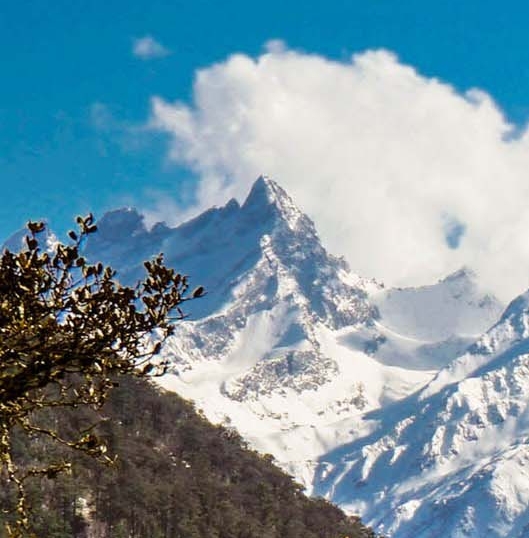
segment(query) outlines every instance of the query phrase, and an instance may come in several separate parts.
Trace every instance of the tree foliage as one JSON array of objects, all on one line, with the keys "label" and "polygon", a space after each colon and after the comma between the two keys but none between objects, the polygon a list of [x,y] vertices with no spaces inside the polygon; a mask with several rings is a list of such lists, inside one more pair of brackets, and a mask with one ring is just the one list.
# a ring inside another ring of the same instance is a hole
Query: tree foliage
[{"label": "tree foliage", "polygon": [[37,476],[55,477],[58,473],[71,469],[68,457],[38,466],[20,466],[15,456],[13,436],[16,431],[35,440],[46,436],[51,441],[108,463],[113,460],[106,454],[106,446],[94,432],[94,425],[84,423],[65,432],[51,422],[39,423],[43,411],[53,408],[101,408],[116,383],[116,374],[153,375],[164,372],[165,365],[157,356],[162,343],[172,332],[172,322],[183,317],[179,304],[204,293],[202,287],[189,293],[187,278],[166,267],[161,256],[145,263],[146,277],[134,287],[121,286],[112,269],[99,263],[91,264],[82,256],[82,247],[88,236],[97,230],[93,217],[89,216],[77,218],[78,231],[69,231],[70,243],[47,244],[44,223],[29,222],[25,245],[19,252],[4,251],[0,257],[0,469],[2,481],[13,486],[13,517],[6,528],[7,536],[17,537],[29,535],[28,508],[24,485],[29,478]]},{"label": "tree foliage", "polygon": [[[49,538],[194,538],[375,538],[375,534],[354,518],[348,517],[335,506],[321,499],[309,499],[302,492],[303,488],[275,466],[271,456],[261,456],[248,448],[236,431],[230,428],[212,425],[188,403],[175,394],[163,391],[147,379],[122,376],[118,387],[113,390],[104,406],[98,412],[88,408],[61,411],[62,428],[76,429],[82,414],[87,422],[96,420],[95,414],[108,419],[99,423],[97,433],[106,442],[110,451],[119,455],[115,465],[107,469],[80,452],[76,452],[72,476],[62,475],[52,481],[43,476],[30,484],[35,487],[28,493],[32,503],[31,523],[38,535]],[[45,459],[52,445],[48,440],[36,445],[23,438],[17,444],[18,457],[28,464]],[[44,422],[54,423],[59,410],[47,410]],[[0,491],[0,508],[3,501]]]}]

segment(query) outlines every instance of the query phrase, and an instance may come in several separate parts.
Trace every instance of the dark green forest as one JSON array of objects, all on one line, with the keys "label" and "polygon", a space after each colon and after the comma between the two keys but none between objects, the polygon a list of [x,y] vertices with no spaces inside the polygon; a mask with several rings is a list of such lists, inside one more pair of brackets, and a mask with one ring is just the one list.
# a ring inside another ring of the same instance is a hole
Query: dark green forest
[{"label": "dark green forest", "polygon": [[[85,408],[40,411],[40,424],[51,424],[65,434],[85,428],[97,421],[96,432],[108,444],[108,455],[117,457],[114,465],[106,466],[81,453],[76,453],[38,436],[30,439],[24,434],[14,435],[16,458],[28,466],[65,458],[73,461],[72,474],[31,478],[26,485],[32,506],[31,523],[38,537],[58,538],[360,538],[376,536],[355,518],[347,517],[341,510],[321,499],[309,499],[302,492],[302,488],[274,465],[271,456],[261,456],[249,449],[234,430],[212,425],[186,401],[157,387],[146,379],[122,376],[103,408],[97,414]],[[8,509],[15,493],[7,488],[0,492],[1,508]]]}]

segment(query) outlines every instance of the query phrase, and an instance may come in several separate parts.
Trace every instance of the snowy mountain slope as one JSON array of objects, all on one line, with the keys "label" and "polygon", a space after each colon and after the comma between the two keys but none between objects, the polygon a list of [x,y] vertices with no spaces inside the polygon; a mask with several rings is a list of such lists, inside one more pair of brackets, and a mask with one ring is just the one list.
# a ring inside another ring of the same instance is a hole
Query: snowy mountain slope
[{"label": "snowy mountain slope", "polygon": [[[0,249],[2,251],[6,249],[12,252],[17,252],[27,247],[26,238],[29,234],[27,227],[19,230],[8,238],[3,244]],[[48,251],[52,251],[57,242],[57,238],[53,232],[48,228],[47,228],[40,234],[44,236],[40,238],[43,243],[46,247]]]},{"label": "snowy mountain slope", "polygon": [[317,471],[316,492],[324,494],[348,509],[361,514],[366,521],[385,533],[396,538],[519,537],[527,536],[529,532],[529,360],[529,291],[511,303],[498,323],[477,341],[467,352],[441,371],[424,389],[384,409],[366,415],[366,422],[372,426],[366,435],[323,456]]},{"label": "snowy mountain slope", "polygon": [[[503,310],[502,306],[493,296],[483,294],[476,284],[476,276],[471,270],[464,268],[450,275],[436,284],[415,288],[395,288],[378,295],[375,300],[385,326],[397,333],[422,340],[439,341],[458,335],[466,336],[474,340],[497,321]],[[488,320],[489,326],[483,327],[484,319]]]},{"label": "snowy mountain slope", "polygon": [[370,301],[378,308],[379,318],[374,322],[378,333],[374,338],[373,356],[385,364],[416,369],[439,369],[464,352],[478,337],[498,320],[504,307],[493,295],[483,293],[478,287],[476,275],[468,269],[462,269],[433,285],[414,288],[397,288],[385,290],[370,295]]},{"label": "snowy mountain slope", "polygon": [[[279,462],[310,489],[316,460],[323,453],[352,439],[363,426],[361,416],[363,411],[379,407],[382,401],[401,398],[423,384],[428,377],[424,373],[383,366],[362,353],[353,351],[337,344],[334,332],[319,324],[313,332],[317,346],[308,340],[297,342],[295,347],[273,346],[279,335],[285,319],[280,311],[273,311],[250,318],[246,328],[235,336],[234,343],[218,361],[197,361],[187,369],[162,379],[163,385],[197,402],[211,420],[233,424],[256,449],[273,454]],[[191,350],[185,349],[185,340],[180,336],[165,350],[178,366],[178,357],[184,356]]]},{"label": "snowy mountain slope", "polygon": [[[459,309],[483,300],[466,272],[428,288],[386,291],[378,284],[352,274],[344,261],[327,253],[320,243],[313,224],[275,182],[259,177],[242,206],[232,199],[225,207],[212,209],[173,230],[160,223],[147,231],[139,214],[131,209],[113,211],[99,220],[99,233],[89,238],[86,255],[113,264],[122,280],[130,283],[139,277],[144,259],[164,251],[166,262],[192,277],[192,283],[205,285],[209,295],[186,305],[192,318],[177,328],[177,334],[163,350],[174,366],[162,384],[197,402],[211,420],[233,424],[257,449],[271,454],[310,489],[317,460],[322,454],[352,440],[365,431],[364,413],[402,398],[417,390],[435,376],[437,364],[446,360],[452,345],[455,357],[461,346],[461,324],[453,324],[425,340],[425,324],[434,322],[439,311],[445,312],[444,327]],[[469,306],[477,322],[483,331],[492,323],[489,309]],[[431,317],[422,314],[411,319],[406,309],[413,305],[418,309],[431,302]]]}]

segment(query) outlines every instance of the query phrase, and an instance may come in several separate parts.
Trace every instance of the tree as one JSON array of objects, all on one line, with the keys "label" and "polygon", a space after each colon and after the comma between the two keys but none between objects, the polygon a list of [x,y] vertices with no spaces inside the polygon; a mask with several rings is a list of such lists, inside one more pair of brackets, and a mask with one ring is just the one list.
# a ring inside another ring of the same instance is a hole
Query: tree
[{"label": "tree", "polygon": [[100,263],[90,264],[82,255],[82,246],[87,237],[98,230],[90,214],[85,218],[77,217],[78,231],[69,231],[69,244],[58,243],[49,248],[43,239],[46,225],[38,222],[29,222],[24,248],[18,252],[4,251],[0,257],[0,470],[3,480],[13,488],[13,516],[6,528],[7,535],[13,537],[30,535],[27,502],[24,485],[29,478],[37,476],[52,478],[59,473],[70,469],[70,461],[55,461],[40,467],[18,463],[12,438],[15,431],[34,438],[44,437],[110,464],[113,459],[106,455],[106,448],[94,432],[94,425],[80,424],[75,431],[61,431],[60,425],[39,422],[42,413],[51,408],[101,408],[120,375],[129,374],[144,376],[162,374],[167,365],[157,357],[163,342],[173,331],[173,322],[184,317],[179,304],[204,294],[202,286],[189,294],[187,278],[164,266],[162,255],[145,263],[146,277],[133,288],[121,285],[112,269]]}]

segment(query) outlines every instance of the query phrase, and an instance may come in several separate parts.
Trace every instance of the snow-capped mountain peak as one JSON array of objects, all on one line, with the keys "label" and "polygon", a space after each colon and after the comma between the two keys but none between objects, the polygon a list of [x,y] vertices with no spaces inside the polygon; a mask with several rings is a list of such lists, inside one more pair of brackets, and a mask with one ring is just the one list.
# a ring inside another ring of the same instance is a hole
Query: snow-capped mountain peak
[{"label": "snow-capped mountain peak", "polygon": [[[132,284],[142,274],[142,261],[163,251],[167,263],[191,278],[192,282],[206,286],[208,299],[192,306],[192,316],[197,319],[221,310],[234,300],[248,304],[250,309],[257,311],[269,306],[273,300],[288,297],[299,305],[309,305],[310,315],[335,326],[352,323],[373,316],[374,309],[368,305],[363,288],[350,282],[360,282],[360,278],[352,277],[345,262],[328,254],[322,246],[311,220],[301,212],[283,189],[269,178],[261,177],[254,183],[246,200],[240,205],[232,199],[223,207],[211,209],[173,229],[159,223],[147,231],[140,214],[129,208],[107,213],[99,220],[99,233],[90,238],[85,252],[90,259],[101,258],[116,268],[121,279]],[[249,293],[244,302],[241,296]]]},{"label": "snow-capped mountain peak", "polygon": [[293,230],[299,227],[309,228],[315,235],[314,225],[299,209],[295,204],[292,199],[276,182],[266,176],[260,176],[253,185],[242,207],[242,212],[246,218],[258,221],[265,222],[271,219],[276,221],[276,225],[278,219]]},{"label": "snow-capped mountain peak", "polygon": [[[86,240],[85,256],[112,265],[123,283],[133,284],[143,275],[143,261],[162,252],[168,265],[189,276],[192,287],[201,284],[209,291],[203,299],[185,304],[189,319],[176,327],[175,335],[162,350],[173,366],[161,384],[194,400],[212,421],[230,423],[258,450],[274,454],[279,463],[303,483],[364,517],[385,534],[398,538],[523,537],[529,526],[529,477],[523,466],[529,466],[529,452],[523,444],[529,437],[529,409],[525,401],[529,386],[529,292],[512,302],[501,317],[502,304],[479,289],[473,272],[465,268],[430,286],[390,289],[354,274],[344,260],[329,253],[321,243],[314,225],[277,183],[264,176],[257,179],[243,203],[231,200],[173,228],[161,222],[148,229],[140,212],[130,207],[109,212],[98,220],[99,232]],[[476,514],[484,505],[487,517],[478,523]],[[22,231],[8,243],[18,249]],[[488,514],[499,514],[498,525]]]}]

